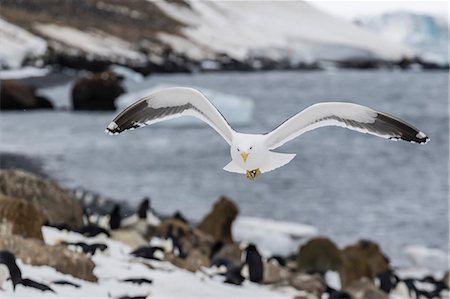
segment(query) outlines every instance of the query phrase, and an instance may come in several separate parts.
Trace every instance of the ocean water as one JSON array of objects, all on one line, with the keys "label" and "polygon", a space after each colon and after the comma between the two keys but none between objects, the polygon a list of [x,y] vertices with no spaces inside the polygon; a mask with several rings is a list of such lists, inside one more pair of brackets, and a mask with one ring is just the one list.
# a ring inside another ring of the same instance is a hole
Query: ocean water
[{"label": "ocean water", "polygon": [[[30,112],[0,113],[0,152],[16,152],[37,157],[43,162],[45,170],[67,187],[81,186],[136,205],[145,196],[150,196],[155,209],[163,213],[171,213],[178,209],[191,219],[200,219],[220,195],[227,195],[239,204],[240,214],[310,224],[318,228],[322,235],[329,236],[342,246],[363,238],[377,241],[397,265],[405,262],[402,250],[405,245],[419,244],[448,251],[448,169],[449,133],[447,72],[419,72],[358,71],[230,73],[155,75],[142,82],[128,84],[129,89],[136,90],[162,83],[197,86],[252,98],[255,108],[252,122],[245,126],[234,128],[245,132],[260,133],[270,131],[288,117],[314,103],[322,101],[352,101],[395,115],[415,125],[430,136],[431,141],[424,146],[402,142],[395,142],[335,127],[324,128],[310,132],[281,147],[279,152],[296,153],[296,158],[285,167],[263,175],[253,182],[246,181],[245,176],[226,172],[221,169],[230,161],[229,147],[209,126],[169,127],[148,127],[116,136],[105,135],[104,128],[117,113]],[[60,107],[68,104],[68,85],[45,90]]]}]

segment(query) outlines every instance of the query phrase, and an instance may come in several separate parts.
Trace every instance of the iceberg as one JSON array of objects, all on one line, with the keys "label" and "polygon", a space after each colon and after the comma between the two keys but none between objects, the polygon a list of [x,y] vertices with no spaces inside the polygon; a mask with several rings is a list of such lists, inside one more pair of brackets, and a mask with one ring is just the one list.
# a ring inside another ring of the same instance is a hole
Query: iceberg
[{"label": "iceberg", "polygon": [[[200,87],[195,87],[201,91],[217,108],[224,116],[230,124],[232,126],[244,126],[249,124],[252,120],[254,104],[252,99],[245,97],[228,94],[213,90]],[[175,85],[165,84],[159,84],[150,88],[144,89],[134,92],[127,93],[121,96],[115,101],[119,111],[122,110],[136,101],[156,91],[165,88],[172,87]],[[171,120],[170,121],[157,124],[159,126],[204,126],[203,122],[193,117],[182,117],[182,118]]]}]

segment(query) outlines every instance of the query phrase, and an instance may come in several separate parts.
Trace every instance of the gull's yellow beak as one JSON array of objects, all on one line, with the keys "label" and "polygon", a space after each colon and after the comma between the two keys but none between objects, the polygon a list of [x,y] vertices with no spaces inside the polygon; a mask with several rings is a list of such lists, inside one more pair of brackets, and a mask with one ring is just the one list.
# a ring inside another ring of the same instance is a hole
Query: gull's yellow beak
[{"label": "gull's yellow beak", "polygon": [[245,162],[246,162],[248,155],[246,152],[243,152],[241,155],[244,161]]}]

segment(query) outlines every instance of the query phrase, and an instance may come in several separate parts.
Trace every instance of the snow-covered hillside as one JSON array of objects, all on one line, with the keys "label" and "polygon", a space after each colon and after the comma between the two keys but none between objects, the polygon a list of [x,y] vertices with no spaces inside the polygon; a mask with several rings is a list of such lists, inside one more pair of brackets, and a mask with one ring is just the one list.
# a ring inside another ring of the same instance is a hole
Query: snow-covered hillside
[{"label": "snow-covered hillside", "polygon": [[158,7],[173,18],[189,25],[181,30],[185,37],[164,34],[160,35],[161,39],[192,57],[199,58],[211,57],[216,53],[225,53],[235,59],[240,60],[255,57],[265,57],[277,60],[286,58],[294,61],[339,60],[364,59],[399,60],[403,57],[413,55],[412,51],[397,43],[384,40],[376,34],[367,31],[345,21],[323,12],[308,3],[300,1],[189,1],[189,7],[176,5],[171,2],[157,1]]},{"label": "snow-covered hillside", "polygon": [[[16,1],[7,0],[2,3],[0,58],[3,67],[15,68],[24,64],[33,64],[36,57],[44,57],[46,62],[81,68],[88,66],[96,68],[115,63],[130,66],[143,72],[206,69],[251,69],[271,66],[292,67],[324,61],[345,62],[366,62],[383,61],[396,62],[415,55],[414,51],[400,43],[382,38],[378,34],[326,13],[303,1],[203,1],[187,0],[171,1],[167,0],[155,1],[140,0],[108,3],[82,0],[74,2],[69,1],[63,6],[55,8],[53,0],[30,0],[23,4]],[[57,8],[58,14],[52,13]]]},{"label": "snow-covered hillside", "polygon": [[417,50],[423,59],[432,62],[444,64],[448,64],[449,40],[448,21],[443,17],[400,11],[369,17],[361,17],[357,19],[356,23],[368,29],[378,33],[387,39],[396,42],[405,44]]}]

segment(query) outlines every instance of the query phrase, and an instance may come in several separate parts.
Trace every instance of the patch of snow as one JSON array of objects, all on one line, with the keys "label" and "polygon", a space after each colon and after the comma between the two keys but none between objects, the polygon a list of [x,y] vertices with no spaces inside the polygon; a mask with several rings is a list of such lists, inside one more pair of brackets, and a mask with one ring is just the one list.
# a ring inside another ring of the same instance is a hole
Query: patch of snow
[{"label": "patch of snow", "polygon": [[[47,37],[53,40],[61,43],[72,48],[72,52],[77,50],[90,54],[92,59],[98,57],[121,63],[122,62],[131,61],[138,64],[146,61],[145,55],[133,49],[131,44],[117,37],[112,36],[100,31],[81,31],[72,27],[59,26],[52,24],[38,24],[33,27]],[[74,52],[73,54],[78,54]]]},{"label": "patch of snow", "polygon": [[297,251],[300,244],[301,244],[308,238],[318,234],[318,230],[314,227],[309,225],[291,222],[266,219],[245,216],[243,217],[238,217],[232,227],[234,237],[237,241],[250,242],[254,243],[263,254],[267,257],[271,255],[287,255]]},{"label": "patch of snow", "polygon": [[405,46],[382,38],[378,35],[346,21],[325,13],[305,2],[301,1],[191,1],[190,8],[165,1],[159,1],[153,2],[168,15],[188,25],[183,31],[183,35],[187,38],[182,42],[183,37],[162,35],[163,40],[171,45],[177,50],[195,58],[211,52],[218,53],[224,53],[238,60],[243,60],[250,57],[263,57],[276,59],[285,58],[297,60],[320,60],[325,59],[336,60],[360,58],[365,59],[375,59],[398,60],[406,56],[412,56],[413,52]]},{"label": "patch of snow", "polygon": [[[32,266],[22,263],[19,259],[18,263],[24,277],[33,279],[41,283],[49,284],[56,292],[56,294],[18,286],[14,293],[11,282],[5,283],[1,298],[35,298],[39,297],[52,298],[116,298],[122,296],[147,296],[151,298],[215,298],[219,297],[240,298],[292,298],[299,292],[290,287],[275,288],[245,281],[242,286],[237,286],[223,283],[224,278],[220,276],[209,277],[201,272],[193,273],[175,267],[167,262],[146,261],[129,256],[130,248],[124,244],[104,238],[87,238],[75,233],[61,231],[44,226],[43,231],[46,243],[53,244],[59,241],[80,241],[88,243],[100,242],[108,244],[108,251],[94,255],[92,259],[96,265],[94,273],[98,278],[98,282],[94,283],[75,278],[58,272],[52,268],[44,266],[40,267]],[[127,283],[119,281],[128,278],[140,278],[143,277],[154,281],[151,285],[145,284],[139,285]],[[63,279],[82,285],[78,289],[70,286],[50,284],[53,281]],[[155,269],[151,269],[142,262],[148,263]]]},{"label": "patch of snow", "polygon": [[[253,100],[249,98],[222,93],[217,91],[203,88],[193,87],[200,90],[217,108],[225,117],[230,124],[232,125],[240,126],[248,124],[252,121],[252,117],[254,106]],[[135,92],[123,94],[115,101],[119,110],[125,109],[128,106],[140,99],[158,90],[169,87],[173,87],[175,85],[165,84],[158,84],[158,85]],[[191,126],[204,125],[202,121],[192,117],[184,117],[176,119],[167,122],[163,122],[155,125],[168,126]]]},{"label": "patch of snow", "polygon": [[23,65],[23,62],[27,59],[35,59],[44,55],[47,50],[47,44],[45,40],[39,37],[34,35],[27,31],[0,18],[0,68],[8,68],[13,69],[18,68]]},{"label": "patch of snow", "polygon": [[39,77],[44,76],[48,74],[50,70],[47,68],[40,68],[32,67],[28,66],[23,68],[10,70],[0,70],[0,79],[4,80],[13,79],[18,79],[34,77]]},{"label": "patch of snow", "polygon": [[448,270],[449,255],[445,252],[439,249],[426,247],[421,245],[411,245],[404,248],[404,253],[410,260],[415,267],[421,267],[434,270],[441,270],[443,271]]}]

